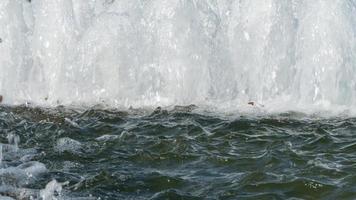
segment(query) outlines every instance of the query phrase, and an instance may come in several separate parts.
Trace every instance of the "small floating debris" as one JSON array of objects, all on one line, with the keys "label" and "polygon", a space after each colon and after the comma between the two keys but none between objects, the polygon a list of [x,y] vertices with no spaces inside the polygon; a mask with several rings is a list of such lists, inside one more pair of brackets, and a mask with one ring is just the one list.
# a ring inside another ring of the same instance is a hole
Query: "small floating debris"
[{"label": "small floating debris", "polygon": [[151,113],[151,117],[153,115],[165,114],[163,115],[168,114],[168,111],[159,106],[160,107],[158,107]]},{"label": "small floating debris", "polygon": [[253,106],[262,107],[260,108],[266,107],[262,104],[260,104],[253,101],[250,101],[246,104]]},{"label": "small floating debris", "polygon": [[255,106],[255,102],[251,101],[247,103],[249,104],[247,105]]},{"label": "small floating debris", "polygon": [[25,107],[28,107],[32,104],[30,102],[26,101],[25,103]]}]

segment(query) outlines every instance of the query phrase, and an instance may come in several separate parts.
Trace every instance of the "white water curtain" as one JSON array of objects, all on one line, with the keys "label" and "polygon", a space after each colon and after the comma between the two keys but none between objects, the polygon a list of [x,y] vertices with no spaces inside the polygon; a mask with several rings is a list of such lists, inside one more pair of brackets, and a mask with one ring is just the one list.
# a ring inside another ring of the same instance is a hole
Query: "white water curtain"
[{"label": "white water curtain", "polygon": [[291,105],[341,106],[350,107],[355,106],[356,74],[356,50],[355,46],[356,20],[356,1],[352,0],[263,0],[149,0],[31,0],[0,0],[0,92],[7,104],[17,104],[28,102],[41,105],[74,104],[84,104],[88,105],[102,103],[114,106],[148,106],[186,104],[200,104],[235,106],[252,100],[268,106]]}]

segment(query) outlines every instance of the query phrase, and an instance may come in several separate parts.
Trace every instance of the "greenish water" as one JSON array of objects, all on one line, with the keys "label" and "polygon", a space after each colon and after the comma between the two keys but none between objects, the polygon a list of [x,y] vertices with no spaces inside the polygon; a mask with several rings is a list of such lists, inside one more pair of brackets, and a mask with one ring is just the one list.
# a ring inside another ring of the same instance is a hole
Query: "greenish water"
[{"label": "greenish water", "polygon": [[[221,199],[356,199],[356,119],[343,117],[327,118],[308,116],[298,113],[287,113],[276,115],[249,115],[230,117],[192,112],[193,107],[181,107],[170,111],[158,110],[152,112],[137,110],[122,111],[93,109],[82,111],[76,111],[63,108],[44,109],[19,107],[0,107],[0,141],[2,145],[2,159],[0,175],[1,180],[0,195],[19,199],[44,198],[50,199]],[[59,181],[51,186],[52,180]]]}]

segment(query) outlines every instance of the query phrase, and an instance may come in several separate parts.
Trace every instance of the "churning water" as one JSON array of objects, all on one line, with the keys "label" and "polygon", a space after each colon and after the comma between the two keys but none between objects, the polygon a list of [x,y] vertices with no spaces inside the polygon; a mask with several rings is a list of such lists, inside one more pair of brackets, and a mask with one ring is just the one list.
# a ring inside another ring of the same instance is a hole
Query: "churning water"
[{"label": "churning water", "polygon": [[0,199],[275,199],[356,199],[356,140],[354,136],[356,129],[356,46],[356,0],[110,0],[0,0],[0,94],[3,98],[0,116]]},{"label": "churning water", "polygon": [[9,104],[19,104],[30,102],[40,105],[52,105],[93,104],[102,103],[117,107],[183,105],[191,104],[212,106],[231,110],[250,101],[257,101],[269,110],[312,109],[352,109],[356,104],[356,40],[356,0],[315,0],[311,1],[297,0],[266,0],[262,1],[252,0],[31,0],[0,0],[0,94],[4,95],[4,101]]},{"label": "churning water", "polygon": [[121,111],[96,108],[83,111],[71,110],[61,107],[49,109],[18,107],[0,107],[0,122],[2,157],[0,176],[1,184],[0,195],[18,199],[74,199],[209,199],[355,199],[356,195],[356,137],[356,118],[339,118],[328,119],[318,116],[308,116],[301,113],[292,112],[275,115],[239,115],[224,117],[195,111],[193,106],[188,107],[176,107],[167,111],[159,108],[153,111],[131,109],[125,112]]}]

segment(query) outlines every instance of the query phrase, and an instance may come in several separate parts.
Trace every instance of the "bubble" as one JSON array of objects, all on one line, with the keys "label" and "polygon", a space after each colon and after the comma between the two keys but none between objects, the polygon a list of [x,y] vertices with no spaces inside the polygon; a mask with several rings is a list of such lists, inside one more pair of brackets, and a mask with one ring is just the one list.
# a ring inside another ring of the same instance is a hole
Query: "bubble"
[{"label": "bubble", "polygon": [[61,153],[65,152],[66,151],[73,153],[78,153],[82,148],[82,144],[79,142],[70,138],[66,137],[64,138],[62,138],[58,139],[56,144],[54,148],[57,151]]}]

